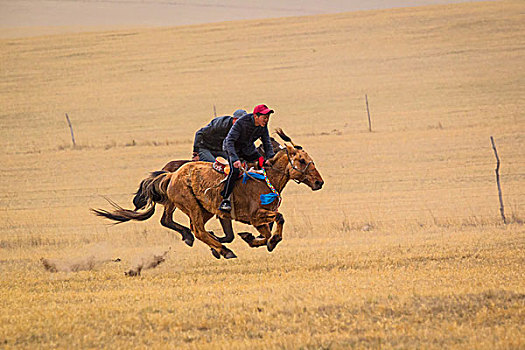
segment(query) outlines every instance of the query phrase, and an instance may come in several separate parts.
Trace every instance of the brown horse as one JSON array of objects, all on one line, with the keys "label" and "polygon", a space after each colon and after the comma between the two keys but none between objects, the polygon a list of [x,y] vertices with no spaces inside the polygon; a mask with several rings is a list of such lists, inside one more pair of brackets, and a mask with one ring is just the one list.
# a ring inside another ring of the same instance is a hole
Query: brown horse
[{"label": "brown horse", "polygon": [[[142,209],[147,205],[147,199],[145,195],[146,188],[153,180],[157,176],[165,172],[174,172],[183,165],[192,161],[188,160],[174,160],[169,162],[159,171],[152,172],[146,179],[142,180],[136,193],[133,199],[133,203],[135,206],[135,211]],[[234,235],[232,223],[230,219],[218,217],[225,236],[220,237],[215,235],[212,231],[208,231],[222,243],[230,243],[234,240]],[[272,137],[269,137],[275,154],[282,148],[282,145]],[[259,153],[263,156],[265,155],[264,146],[261,144],[257,149]],[[253,164],[249,163],[248,166],[257,166],[256,161]],[[273,226],[270,223],[270,228]]]},{"label": "brown horse", "polygon": [[[140,183],[139,188],[135,194],[133,199],[133,203],[135,206],[135,210],[143,209],[146,205],[147,201],[144,195],[145,188],[154,178],[164,172],[174,172],[183,165],[192,161],[190,160],[174,160],[169,162],[163,167],[161,171],[157,171],[150,173],[150,176],[145,179]],[[282,148],[282,145],[276,141],[273,137],[269,137],[275,154]],[[257,149],[259,153],[263,156],[265,155],[264,146],[261,144]]]},{"label": "brown horse", "polygon": [[[238,233],[252,248],[266,245],[271,252],[282,239],[284,217],[277,211],[280,201],[277,199],[263,206],[260,201],[260,194],[267,194],[271,191],[265,181],[249,180],[245,183],[239,183],[235,186],[231,199],[233,208],[230,214],[217,210],[221,201],[220,188],[224,175],[215,171],[209,162],[190,162],[183,165],[175,172],[162,173],[155,177],[146,187],[147,206],[144,211],[125,210],[114,203],[115,210],[111,212],[98,209],[92,211],[97,215],[121,222],[132,220],[146,220],[154,214],[156,203],[164,205],[164,213],[161,221],[163,225],[179,232],[186,243],[191,246],[193,242],[193,231],[197,238],[210,246],[214,257],[236,258],[235,254],[205,229],[206,222],[215,215],[221,218],[234,220],[253,225],[261,235],[257,238],[250,233]],[[315,191],[321,189],[324,182],[313,161],[306,151],[292,143],[281,150],[270,160],[271,166],[266,167],[267,178],[279,195],[290,180],[305,184]],[[177,207],[190,218],[190,229],[173,221],[172,215]],[[278,133],[286,142],[292,140],[279,129]],[[273,221],[276,225],[273,236],[269,225]]]}]

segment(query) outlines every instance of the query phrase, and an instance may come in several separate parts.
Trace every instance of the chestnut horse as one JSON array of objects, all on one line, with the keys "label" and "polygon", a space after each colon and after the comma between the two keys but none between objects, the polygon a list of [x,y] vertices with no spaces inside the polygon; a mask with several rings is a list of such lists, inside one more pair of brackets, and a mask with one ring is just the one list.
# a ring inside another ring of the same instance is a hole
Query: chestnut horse
[{"label": "chestnut horse", "polygon": [[[183,165],[192,161],[190,160],[174,160],[169,162],[163,167],[161,171],[157,171],[150,173],[150,176],[141,182],[137,191],[133,199],[133,203],[135,206],[135,211],[141,209],[145,207],[147,203],[144,193],[146,186],[150,183],[152,179],[159,175],[163,172],[174,172]],[[282,148],[281,144],[276,141],[273,137],[269,137],[275,154]],[[261,144],[257,149],[259,153],[263,156],[265,155],[264,146]]]},{"label": "chestnut horse", "polygon": [[[221,218],[239,221],[254,226],[260,234],[258,238],[247,232],[238,234],[252,247],[266,246],[271,252],[282,239],[284,219],[282,214],[277,211],[280,203],[279,197],[265,205],[261,204],[260,196],[271,192],[266,181],[249,180],[245,183],[238,183],[235,187],[231,198],[232,210],[229,214],[218,210],[222,197],[220,193],[224,176],[213,169],[210,163],[202,162],[190,162],[183,165],[175,172],[160,173],[146,187],[147,206],[144,211],[128,210],[114,204],[115,210],[111,212],[99,209],[92,209],[95,214],[119,222],[125,222],[131,220],[146,220],[154,214],[156,204],[164,205],[164,213],[161,220],[163,225],[179,232],[184,242],[191,246],[194,239],[192,231],[199,240],[210,246],[213,255],[217,258],[223,257],[227,259],[237,257],[234,253],[204,228],[206,223],[214,214]],[[307,185],[314,191],[321,189],[324,183],[312,159],[303,148],[292,143],[281,150],[270,160],[271,166],[265,167],[267,179],[279,195],[290,180]],[[172,216],[177,207],[189,217],[191,229],[174,222]],[[280,129],[277,134],[286,141],[292,142]],[[273,235],[270,228],[272,222],[277,223]]]},{"label": "chestnut horse", "polygon": [[[192,161],[188,160],[174,160],[169,162],[159,171],[152,172],[146,179],[142,180],[136,193],[133,199],[133,203],[135,206],[135,211],[142,209],[147,205],[147,200],[145,196],[145,190],[149,183],[157,176],[165,172],[174,172],[183,165]],[[222,243],[231,243],[234,238],[233,226],[231,220],[219,217],[220,224],[223,230],[224,236],[220,237],[215,235],[212,231],[208,231]],[[270,139],[274,152],[276,153],[283,147],[272,136]],[[265,155],[264,146],[261,144],[257,149],[259,153],[263,156]],[[247,164],[250,166],[257,166],[256,162]],[[273,226],[270,223],[270,228]]]}]

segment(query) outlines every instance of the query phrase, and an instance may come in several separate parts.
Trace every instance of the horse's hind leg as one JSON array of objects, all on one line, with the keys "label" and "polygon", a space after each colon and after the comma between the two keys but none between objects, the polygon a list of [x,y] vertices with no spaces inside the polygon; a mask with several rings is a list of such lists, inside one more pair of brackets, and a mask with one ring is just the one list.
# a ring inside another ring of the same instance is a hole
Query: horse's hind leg
[{"label": "horse's hind leg", "polygon": [[205,226],[204,225],[206,221],[207,215],[201,212],[193,212],[190,218],[191,222],[196,238],[207,244],[211,248],[213,256],[219,259],[221,255],[227,259],[236,258],[236,255],[229,249],[219,242],[217,238],[209,232],[205,230]]},{"label": "horse's hind leg", "polygon": [[[227,233],[225,237],[220,237],[216,235],[213,231],[207,231],[212,237],[221,243],[230,243],[233,239],[229,241],[227,241],[228,237]],[[214,215],[206,211],[202,211],[204,226],[213,216]],[[192,232],[195,232],[195,229],[192,223],[190,221],[190,228]],[[230,229],[232,230],[231,235],[233,235],[233,230],[231,227],[231,220],[230,222]],[[221,223],[222,226],[224,231],[224,226],[222,220]],[[227,223],[224,224],[227,225]]]},{"label": "horse's hind leg", "polygon": [[182,235],[182,239],[190,248],[193,244],[195,239],[190,229],[173,221],[173,217],[172,217],[174,210],[175,212],[176,207],[171,204],[167,204],[165,208],[163,215],[161,219],[161,224],[164,226],[174,230],[178,232]]}]

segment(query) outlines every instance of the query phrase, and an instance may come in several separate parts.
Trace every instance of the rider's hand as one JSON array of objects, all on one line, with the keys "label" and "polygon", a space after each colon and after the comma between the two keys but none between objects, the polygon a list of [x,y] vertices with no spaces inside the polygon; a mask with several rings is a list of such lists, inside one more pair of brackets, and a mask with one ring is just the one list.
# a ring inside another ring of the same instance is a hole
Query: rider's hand
[{"label": "rider's hand", "polygon": [[272,165],[270,161],[271,160],[266,160],[264,163],[264,165],[271,167]]},{"label": "rider's hand", "polygon": [[242,161],[238,160],[234,162],[233,165],[235,168],[240,168],[241,166],[241,162]]},{"label": "rider's hand", "polygon": [[197,152],[193,152],[192,159],[192,161],[198,161],[200,160],[199,155]]}]

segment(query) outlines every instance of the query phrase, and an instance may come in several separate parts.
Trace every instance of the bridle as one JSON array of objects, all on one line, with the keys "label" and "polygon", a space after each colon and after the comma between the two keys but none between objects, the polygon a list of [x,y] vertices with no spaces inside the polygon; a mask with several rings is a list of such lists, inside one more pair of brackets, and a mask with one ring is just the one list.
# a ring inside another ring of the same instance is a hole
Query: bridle
[{"label": "bridle", "polygon": [[286,152],[288,160],[292,168],[293,169],[302,174],[302,178],[299,180],[295,179],[291,179],[294,181],[298,184],[302,183],[306,178],[307,174],[306,174],[310,165],[313,164],[313,161],[310,161],[310,162],[306,164],[305,168],[302,170],[298,168],[294,165],[293,161],[291,158],[287,148],[284,148]]}]

